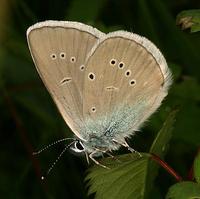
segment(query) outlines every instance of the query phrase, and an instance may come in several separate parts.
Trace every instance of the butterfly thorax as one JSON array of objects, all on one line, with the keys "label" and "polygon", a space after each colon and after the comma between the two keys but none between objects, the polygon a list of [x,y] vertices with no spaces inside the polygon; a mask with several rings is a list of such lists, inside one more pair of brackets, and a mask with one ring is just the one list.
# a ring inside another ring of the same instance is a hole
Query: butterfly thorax
[{"label": "butterfly thorax", "polygon": [[102,135],[98,136],[96,134],[92,134],[90,135],[88,140],[83,142],[84,148],[85,146],[85,151],[89,153],[94,152],[92,151],[98,150],[103,152],[107,151],[116,150],[120,147],[120,145],[113,141],[113,137],[111,136],[107,136],[107,134]]},{"label": "butterfly thorax", "polygon": [[[105,116],[105,115],[98,117],[95,121],[90,119],[86,120],[85,123],[86,128],[82,127],[83,131],[82,130],[80,134],[84,137],[82,142],[84,146],[86,152],[90,153],[94,151],[95,150],[104,151],[108,151],[117,150],[120,146],[119,142],[120,143],[122,143],[124,138],[127,137],[129,129],[129,123],[134,121],[134,112],[129,112],[132,111],[128,108],[124,108],[122,113],[120,110],[114,111],[113,110],[113,115]],[[123,135],[123,132],[126,132],[126,135]],[[128,112],[129,114],[126,113]],[[110,118],[112,119],[107,119]]]}]

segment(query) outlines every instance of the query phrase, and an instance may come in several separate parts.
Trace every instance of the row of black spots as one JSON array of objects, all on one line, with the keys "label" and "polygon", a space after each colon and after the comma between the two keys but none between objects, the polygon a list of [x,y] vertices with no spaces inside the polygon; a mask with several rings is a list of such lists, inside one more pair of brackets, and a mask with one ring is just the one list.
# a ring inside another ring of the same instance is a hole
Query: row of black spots
[{"label": "row of black spots", "polygon": [[[119,69],[124,69],[125,65],[125,63],[121,61],[118,63],[116,59],[111,59],[110,62],[111,67],[112,66],[116,66],[117,65]],[[132,70],[126,70],[124,74],[126,77],[130,77],[132,72],[130,71]],[[136,80],[135,79],[131,79],[129,82],[129,85],[132,86],[136,84]]]},{"label": "row of black spots", "polygon": [[125,66],[124,62],[120,61],[122,62],[119,62],[119,64],[116,59],[111,59],[110,62],[111,67],[112,66],[116,66],[117,64],[118,63],[118,67],[119,69],[123,69]]},{"label": "row of black spots", "polygon": [[[118,63],[118,68],[120,69],[124,69],[125,65],[125,63],[121,61],[121,62]],[[114,66],[117,65],[117,60],[115,59],[111,59],[110,61],[110,65]],[[131,70],[126,70],[125,73],[126,78],[127,77],[131,76]]]},{"label": "row of black spots", "polygon": [[[61,52],[58,57],[57,54],[53,53],[49,56],[52,58],[50,59],[55,60],[59,57],[61,59],[66,59],[66,53],[65,52]],[[70,61],[71,63],[75,63],[76,61],[76,57],[72,56],[71,58],[70,56]]]},{"label": "row of black spots", "polygon": [[[94,81],[95,79],[95,74],[91,72],[88,74],[88,78],[90,81]],[[136,84],[136,80],[135,79],[131,79],[129,82],[129,85],[132,86]],[[113,85],[113,87],[108,87],[105,89],[110,90],[117,90],[117,87],[116,89]],[[125,72],[128,73],[128,77],[130,73],[130,71]]]}]

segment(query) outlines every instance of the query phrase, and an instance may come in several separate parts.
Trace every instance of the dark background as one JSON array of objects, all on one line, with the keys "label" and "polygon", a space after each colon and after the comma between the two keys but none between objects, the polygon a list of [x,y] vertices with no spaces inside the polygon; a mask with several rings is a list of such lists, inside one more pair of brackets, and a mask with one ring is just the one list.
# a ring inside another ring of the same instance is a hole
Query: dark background
[{"label": "dark background", "polygon": [[[39,78],[31,58],[26,41],[26,29],[31,25],[37,22],[49,19],[56,20],[70,20],[83,22],[92,25],[105,32],[123,29],[137,33],[147,37],[155,43],[163,53],[173,73],[174,83],[168,96],[162,106],[141,131],[130,141],[130,145],[139,151],[147,151],[157,133],[169,112],[174,106],[178,105],[180,110],[176,121],[172,140],[165,160],[180,174],[186,179],[196,152],[200,144],[200,33],[192,34],[188,31],[182,31],[176,24],[176,15],[183,10],[200,8],[200,0],[194,0],[87,0],[51,0],[47,1],[35,0],[0,0],[0,6],[0,198],[4,199],[17,198],[38,198],[88,198],[84,178],[88,167],[84,157],[77,157],[68,150],[44,183],[40,181],[40,175],[45,173],[63,148],[62,144],[35,157],[31,155],[32,151],[63,137],[71,137],[72,134],[63,121],[47,91]],[[169,186],[175,183],[174,179],[161,169],[152,193],[153,198],[163,198]],[[126,153],[127,151],[121,150],[117,153]]]}]

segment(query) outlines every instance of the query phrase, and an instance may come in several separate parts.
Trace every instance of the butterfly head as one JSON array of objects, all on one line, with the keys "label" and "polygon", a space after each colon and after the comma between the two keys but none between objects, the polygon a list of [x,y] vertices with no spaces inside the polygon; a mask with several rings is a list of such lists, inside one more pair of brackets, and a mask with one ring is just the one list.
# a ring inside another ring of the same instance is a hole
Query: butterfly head
[{"label": "butterfly head", "polygon": [[96,152],[96,156],[100,156],[102,153],[103,152],[113,150],[117,150],[115,149],[119,148],[119,145],[115,143],[111,137],[106,136],[102,136],[90,135],[89,139],[85,141],[86,140],[82,140],[78,139],[74,141],[72,146],[70,147],[72,151],[73,151],[80,154],[84,152],[89,154],[94,152],[95,150]]},{"label": "butterfly head", "polygon": [[70,148],[73,152],[75,152],[79,154],[86,153],[90,153],[88,154],[92,153],[95,149],[97,149],[91,141],[85,141],[77,139],[78,140],[74,141]]},{"label": "butterfly head", "polygon": [[76,140],[70,148],[72,151],[78,154],[90,154],[94,152],[95,150],[95,156],[99,156],[103,154],[101,153],[106,149],[103,149],[100,147],[97,148],[97,145],[96,148],[93,144],[95,143],[89,142],[85,142],[81,140]]}]

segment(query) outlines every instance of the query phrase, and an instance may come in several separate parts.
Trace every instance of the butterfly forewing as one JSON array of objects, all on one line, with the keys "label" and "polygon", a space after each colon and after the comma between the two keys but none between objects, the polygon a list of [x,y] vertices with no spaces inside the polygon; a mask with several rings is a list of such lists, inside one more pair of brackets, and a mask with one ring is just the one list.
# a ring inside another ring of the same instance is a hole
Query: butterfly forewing
[{"label": "butterfly forewing", "polygon": [[162,99],[166,96],[168,88],[171,82],[170,79],[170,72],[164,58],[158,49],[148,40],[135,34],[124,32],[126,31],[119,31],[108,34],[100,40],[99,44],[94,47],[88,58],[86,66],[86,72],[84,82],[84,95],[83,110],[86,123],[93,123],[94,128],[99,125],[105,129],[114,128],[118,134],[120,133],[127,135],[138,128],[160,105]]},{"label": "butterfly forewing", "polygon": [[89,26],[79,23],[73,22],[46,21],[37,24],[29,28],[27,32],[27,36],[30,50],[37,69],[43,81],[54,100],[65,121],[77,136],[81,139],[80,128],[84,127],[83,116],[82,100],[83,96],[83,82],[85,71],[85,60],[88,53],[97,41],[103,34],[99,31]]}]

